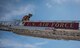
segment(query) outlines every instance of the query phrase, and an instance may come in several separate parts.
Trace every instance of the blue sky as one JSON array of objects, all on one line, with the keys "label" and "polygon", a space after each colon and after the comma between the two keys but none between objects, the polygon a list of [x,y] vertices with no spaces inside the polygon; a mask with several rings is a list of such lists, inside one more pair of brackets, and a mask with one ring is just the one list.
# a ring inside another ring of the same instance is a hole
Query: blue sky
[{"label": "blue sky", "polygon": [[[21,20],[23,16],[29,14],[27,13],[32,13],[33,15],[33,17],[31,17],[31,20],[80,20],[80,0],[0,0],[0,20],[7,21],[9,21],[17,19],[19,20],[19,19]],[[61,40],[52,40],[46,39],[36,38],[28,36],[24,36],[15,34],[10,32],[4,31],[0,31],[0,47],[3,48],[80,48],[80,41],[73,41],[69,40],[71,41]]]},{"label": "blue sky", "polygon": [[0,0],[0,11],[1,9],[0,13],[1,19],[0,20],[11,20],[18,19],[22,19],[23,16],[29,13],[32,13],[33,14],[33,18],[32,16],[31,20],[80,20],[80,0]]}]

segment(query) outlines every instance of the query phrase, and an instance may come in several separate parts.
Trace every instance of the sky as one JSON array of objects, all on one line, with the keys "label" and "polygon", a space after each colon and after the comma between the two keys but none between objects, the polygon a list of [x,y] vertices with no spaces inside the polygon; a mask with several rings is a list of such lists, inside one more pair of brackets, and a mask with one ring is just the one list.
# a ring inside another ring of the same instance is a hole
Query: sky
[{"label": "sky", "polygon": [[[31,13],[34,15],[31,17],[31,20],[36,20],[34,21],[41,20],[59,20],[57,21],[62,20],[70,20],[74,21],[76,20],[80,21],[80,0],[0,0],[0,21],[6,21],[17,20],[21,20],[23,16],[28,14]],[[27,36],[18,35],[11,32],[4,31],[0,31],[0,48],[80,48],[80,41],[76,41],[68,40],[70,41],[64,40],[56,40],[48,39],[38,38]]]}]

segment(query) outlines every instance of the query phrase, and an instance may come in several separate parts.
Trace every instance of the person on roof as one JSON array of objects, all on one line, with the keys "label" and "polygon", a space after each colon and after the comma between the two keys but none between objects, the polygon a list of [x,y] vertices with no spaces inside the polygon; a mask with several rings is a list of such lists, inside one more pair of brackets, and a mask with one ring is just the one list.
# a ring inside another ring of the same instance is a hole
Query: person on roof
[{"label": "person on roof", "polygon": [[32,14],[27,14],[29,15],[25,15],[22,20],[23,21],[29,21],[30,19],[31,16],[32,18]]}]

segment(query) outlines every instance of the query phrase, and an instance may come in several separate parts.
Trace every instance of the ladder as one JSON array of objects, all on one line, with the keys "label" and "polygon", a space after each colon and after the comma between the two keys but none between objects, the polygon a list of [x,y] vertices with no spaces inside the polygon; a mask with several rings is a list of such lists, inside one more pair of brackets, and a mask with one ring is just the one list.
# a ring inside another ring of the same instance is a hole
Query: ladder
[{"label": "ladder", "polygon": [[15,28],[11,28],[11,26],[0,24],[0,30],[2,30],[12,32],[17,34],[20,35],[30,36],[44,38],[51,39],[62,40],[60,39],[67,40],[76,40],[80,41],[80,30],[72,31],[67,31],[63,30],[59,31],[58,30],[48,31],[36,30],[22,29]]}]

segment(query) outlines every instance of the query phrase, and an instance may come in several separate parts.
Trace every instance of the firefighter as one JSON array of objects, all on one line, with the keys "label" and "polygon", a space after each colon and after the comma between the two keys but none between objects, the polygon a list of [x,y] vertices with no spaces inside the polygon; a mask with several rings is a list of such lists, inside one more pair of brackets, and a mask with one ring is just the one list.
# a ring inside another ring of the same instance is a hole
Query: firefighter
[{"label": "firefighter", "polygon": [[24,21],[29,21],[30,19],[31,16],[32,18],[32,14],[27,14],[29,15],[25,15],[22,20],[22,21],[24,25]]},{"label": "firefighter", "polygon": [[31,16],[32,18],[32,14],[27,14],[29,15],[25,15],[22,20],[23,21],[29,21],[30,19]]}]

